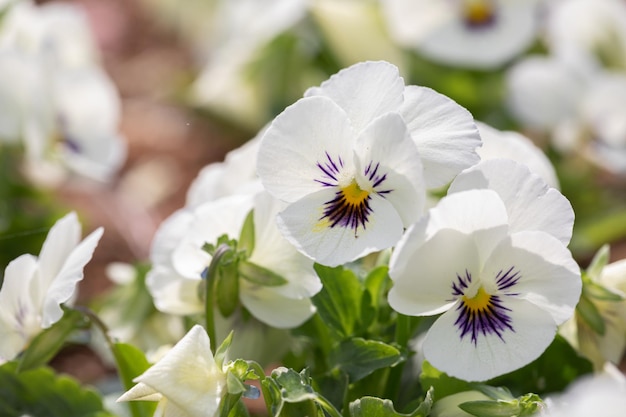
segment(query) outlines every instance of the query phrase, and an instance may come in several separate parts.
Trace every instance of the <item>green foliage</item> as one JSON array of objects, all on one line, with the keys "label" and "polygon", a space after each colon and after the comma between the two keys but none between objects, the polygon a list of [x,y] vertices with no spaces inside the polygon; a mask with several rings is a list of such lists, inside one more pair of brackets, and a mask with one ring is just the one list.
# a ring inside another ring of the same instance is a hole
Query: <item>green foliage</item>
[{"label": "green foliage", "polygon": [[[125,390],[130,390],[135,384],[132,380],[144,372],[151,366],[147,360],[143,352],[134,346],[124,343],[115,343],[110,346],[115,359],[119,377]],[[133,417],[148,417],[152,416],[156,407],[156,402],[140,401],[131,401],[127,403]]]},{"label": "green foliage", "polygon": [[434,400],[439,400],[445,397],[460,392],[472,390],[471,384],[465,381],[449,376],[445,373],[440,371],[431,365],[428,361],[424,361],[422,365],[422,371],[420,375],[420,383],[424,389],[431,388],[434,390]]},{"label": "green foliage", "polygon": [[363,286],[356,275],[351,271],[342,267],[332,268],[316,264],[315,269],[322,282],[323,286],[322,290],[312,298],[312,300],[317,309],[319,315],[327,326],[340,338],[346,338],[357,334],[362,330],[361,321],[361,303],[363,291]]},{"label": "green foliage", "polygon": [[85,326],[86,322],[83,313],[75,310],[65,309],[63,317],[49,328],[44,330],[33,339],[25,351],[21,355],[18,365],[18,370],[21,372],[37,368],[46,364],[53,358],[64,345],[71,334],[76,330]]},{"label": "green foliage", "polygon": [[433,402],[433,391],[431,388],[427,393],[425,398],[414,411],[408,414],[402,414],[395,411],[393,404],[390,400],[383,399],[372,397],[364,397],[351,403],[349,408],[351,417],[425,417],[429,415]]},{"label": "green foliage", "polygon": [[57,219],[62,216],[61,210],[52,193],[46,190],[34,187],[21,174],[20,164],[23,157],[21,149],[9,147],[5,144],[0,143],[0,286],[3,281],[4,270],[10,261],[25,253],[38,254],[48,231]]},{"label": "green foliage", "polygon": [[54,371],[48,368],[39,368],[17,373],[15,363],[10,362],[0,366],[0,415],[4,417],[20,417],[26,415],[34,417],[114,417],[104,409],[100,396],[94,390],[82,387],[77,381],[70,377],[56,375]]},{"label": "green foliage", "polygon": [[506,388],[482,385],[475,388],[494,400],[490,400],[470,401],[459,404],[459,408],[476,417],[518,417],[535,415],[544,408],[544,404],[540,397],[535,394],[527,394],[515,399]]},{"label": "green foliage", "polygon": [[337,368],[347,373],[352,383],[365,377],[378,369],[394,366],[404,359],[399,349],[385,343],[373,340],[367,340],[360,338],[352,338],[341,342],[337,348],[333,351],[331,360]]}]

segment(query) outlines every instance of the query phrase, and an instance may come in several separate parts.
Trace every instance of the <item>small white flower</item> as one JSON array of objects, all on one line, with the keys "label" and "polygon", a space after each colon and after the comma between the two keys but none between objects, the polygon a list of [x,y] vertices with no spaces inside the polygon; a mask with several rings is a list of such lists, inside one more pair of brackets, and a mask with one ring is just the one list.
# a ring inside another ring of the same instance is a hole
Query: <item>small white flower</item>
[{"label": "small white flower", "polygon": [[309,89],[301,99],[281,113],[268,128],[261,140],[257,165],[259,177],[270,194],[290,204],[279,215],[279,225],[283,233],[299,250],[319,263],[332,266],[354,260],[369,253],[388,248],[396,243],[406,227],[418,219],[424,209],[425,189],[444,185],[460,171],[478,161],[475,149],[481,144],[471,114],[451,100],[429,89],[415,86],[405,87],[396,67],[384,62],[368,62],[355,65],[339,72],[319,87]]},{"label": "small white flower", "polygon": [[456,0],[450,1],[428,0],[383,0],[382,5],[391,35],[402,45],[414,49],[425,56],[442,63],[459,66],[488,69],[500,66],[525,50],[535,38],[539,24],[539,0]]},{"label": "small white flower", "polygon": [[27,343],[43,329],[48,328],[62,317],[63,313],[60,305],[71,301],[76,289],[76,285],[83,277],[83,268],[90,259],[103,232],[102,228],[97,229],[80,242],[81,228],[75,213],[70,213],[55,223],[48,234],[38,257],[28,254],[22,255],[9,263],[5,271],[4,281],[0,292],[0,357],[10,361],[22,350]]},{"label": "small white flower", "polygon": [[553,340],[558,326],[571,316],[581,293],[581,280],[579,268],[562,242],[546,232],[525,230],[512,232],[506,207],[499,195],[491,190],[472,190],[449,194],[423,219],[408,230],[391,257],[389,274],[394,284],[388,296],[391,307],[403,314],[417,316],[441,315],[428,331],[423,346],[425,358],[434,366],[452,376],[471,381],[482,381],[516,370],[537,358]]},{"label": "small white flower", "polygon": [[205,330],[200,325],[196,325],[168,352],[154,365],[141,375],[135,378],[136,385],[120,397],[117,401],[158,401],[157,414],[164,417],[212,417],[218,415],[220,403],[226,384],[226,378],[223,371],[216,363],[210,348],[210,340]]},{"label": "small white flower", "polygon": [[312,261],[296,251],[279,233],[274,220],[280,206],[278,201],[264,193],[257,196],[245,195],[234,195],[203,204],[192,211],[180,211],[164,223],[155,237],[152,254],[153,268],[148,274],[147,285],[155,300],[155,304],[160,310],[176,314],[190,314],[203,311],[203,304],[198,293],[202,273],[211,261],[211,256],[202,249],[205,243],[215,243],[220,236],[225,234],[234,239],[238,238],[246,216],[254,207],[255,246],[250,256],[249,261],[279,274],[288,281],[285,285],[268,287],[253,284],[240,278],[240,301],[258,319],[275,327],[286,328],[298,326],[310,317],[315,311],[309,298],[321,289],[321,284],[312,267]]}]

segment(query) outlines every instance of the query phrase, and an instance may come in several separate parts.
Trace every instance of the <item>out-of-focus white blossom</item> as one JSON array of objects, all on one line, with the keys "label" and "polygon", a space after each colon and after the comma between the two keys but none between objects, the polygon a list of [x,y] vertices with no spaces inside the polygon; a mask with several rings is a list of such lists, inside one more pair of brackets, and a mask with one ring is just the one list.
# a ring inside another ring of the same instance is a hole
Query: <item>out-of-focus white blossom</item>
[{"label": "out-of-focus white blossom", "polygon": [[445,64],[473,68],[489,69],[501,66],[529,47],[538,34],[541,2],[537,0],[461,0],[451,1],[429,0],[383,0],[382,5],[388,28],[392,36],[399,44],[413,49],[426,57]]},{"label": "out-of-focus white blossom", "polygon": [[33,337],[59,320],[64,315],[60,304],[71,303],[75,294],[77,283],[83,279],[83,268],[88,263],[103,232],[102,228],[97,229],[84,239],[80,241],[81,229],[76,214],[72,212],[56,222],[49,232],[38,257],[28,254],[22,255],[11,262],[5,270],[4,281],[0,293],[0,360],[10,360],[17,356]]}]

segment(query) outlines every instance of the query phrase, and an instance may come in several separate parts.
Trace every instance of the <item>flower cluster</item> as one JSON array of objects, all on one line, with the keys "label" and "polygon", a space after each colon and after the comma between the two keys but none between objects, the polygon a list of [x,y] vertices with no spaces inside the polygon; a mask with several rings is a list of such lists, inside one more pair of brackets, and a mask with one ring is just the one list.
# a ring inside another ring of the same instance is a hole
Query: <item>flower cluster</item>
[{"label": "flower cluster", "polygon": [[[201,170],[188,188],[184,204],[157,226],[144,262],[110,265],[108,271],[117,287],[88,306],[77,305],[78,285],[104,231],[98,227],[83,239],[77,213],[69,212],[50,228],[38,256],[24,253],[7,264],[0,282],[0,391],[12,394],[0,400],[0,414],[192,417],[308,416],[353,417],[531,416],[624,415],[625,381],[618,368],[626,351],[626,263],[612,260],[607,241],[626,237],[623,211],[604,219],[580,203],[600,198],[597,164],[615,184],[619,198],[625,136],[626,6],[619,0],[571,0],[548,3],[537,0],[374,1],[290,0],[188,1],[182,31],[205,70],[188,86],[192,103],[209,106],[214,114],[259,132],[251,139]],[[103,72],[84,16],[68,4],[0,0],[0,78],[0,145],[25,149],[28,175],[53,179],[49,163],[58,161],[75,172],[101,180],[112,178],[124,158],[125,147],[117,129],[120,109],[116,90]],[[68,342],[90,345],[115,371],[116,381],[90,390],[46,366]],[[170,15],[180,7],[170,0],[144,0]],[[0,232],[8,221],[0,203]],[[584,159],[566,159],[575,152]]]}]

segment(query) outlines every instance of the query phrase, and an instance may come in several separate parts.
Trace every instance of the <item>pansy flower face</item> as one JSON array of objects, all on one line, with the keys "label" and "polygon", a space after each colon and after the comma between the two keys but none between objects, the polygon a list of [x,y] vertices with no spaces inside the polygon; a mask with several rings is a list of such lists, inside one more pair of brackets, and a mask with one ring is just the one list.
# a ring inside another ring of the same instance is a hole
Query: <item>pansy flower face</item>
[{"label": "pansy flower face", "polygon": [[558,326],[571,316],[581,292],[580,272],[568,249],[556,238],[542,231],[522,231],[511,233],[507,209],[498,194],[491,190],[472,190],[452,194],[446,197],[421,221],[409,229],[397,247],[390,262],[390,275],[395,283],[388,297],[390,305],[399,313],[417,316],[442,314],[428,331],[423,346],[425,358],[434,366],[452,376],[467,380],[483,381],[519,368],[536,359],[553,340]]},{"label": "pansy flower face", "polygon": [[492,68],[503,64],[528,47],[535,37],[538,24],[538,0],[452,0],[448,1],[428,0],[386,0],[382,2],[384,12],[391,35],[398,42],[407,47],[413,48],[430,59],[446,64],[477,68]]},{"label": "pansy flower face", "polygon": [[480,143],[475,126],[468,112],[450,100],[426,88],[406,88],[395,67],[385,62],[366,62],[341,71],[319,87],[308,90],[306,96],[280,114],[268,128],[261,141],[257,165],[259,177],[269,192],[289,205],[279,214],[278,221],[282,232],[299,250],[319,263],[333,266],[354,260],[363,255],[392,246],[398,241],[406,227],[418,219],[422,212],[426,188],[443,185],[462,169],[479,160],[475,150]]}]

